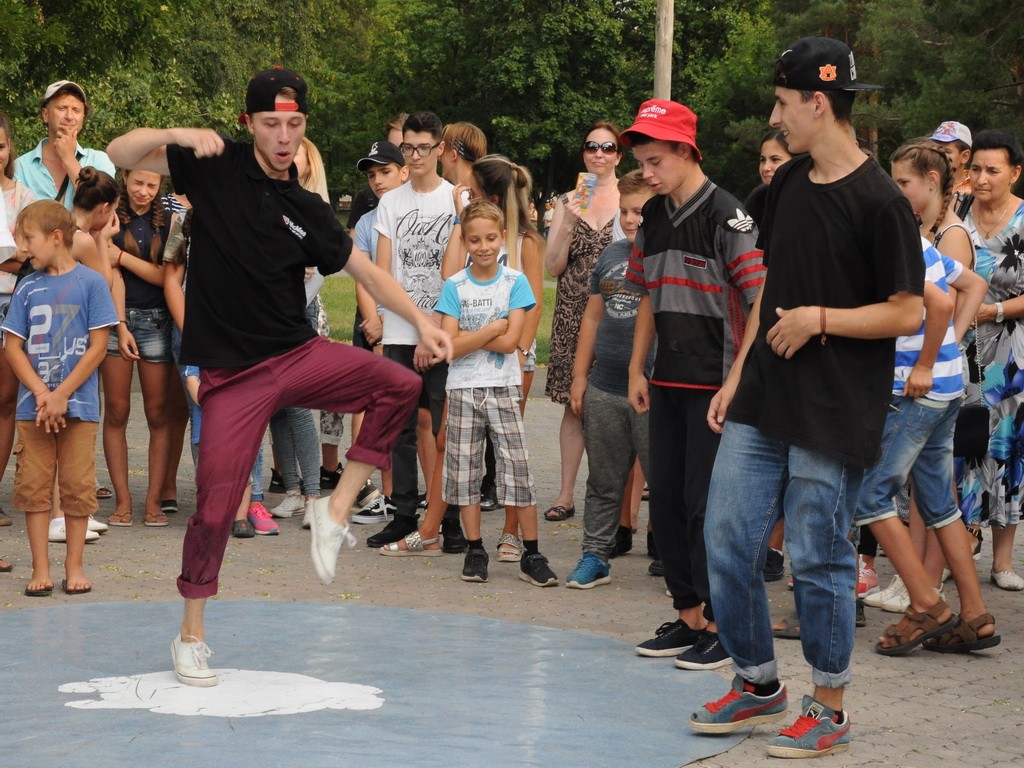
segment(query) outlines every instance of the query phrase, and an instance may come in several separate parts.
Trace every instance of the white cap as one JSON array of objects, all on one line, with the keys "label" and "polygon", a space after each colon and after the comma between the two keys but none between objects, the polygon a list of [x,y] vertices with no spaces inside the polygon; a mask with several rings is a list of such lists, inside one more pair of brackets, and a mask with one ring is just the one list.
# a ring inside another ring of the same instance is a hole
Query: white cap
[{"label": "white cap", "polygon": [[40,103],[44,105],[60,91],[63,90],[75,92],[81,99],[85,105],[88,103],[84,89],[78,84],[72,81],[66,80],[61,80],[53,83],[48,86]]},{"label": "white cap", "polygon": [[941,124],[930,137],[934,141],[946,143],[959,140],[963,142],[968,147],[972,147],[972,134],[968,127],[959,122],[951,121],[946,121]]}]

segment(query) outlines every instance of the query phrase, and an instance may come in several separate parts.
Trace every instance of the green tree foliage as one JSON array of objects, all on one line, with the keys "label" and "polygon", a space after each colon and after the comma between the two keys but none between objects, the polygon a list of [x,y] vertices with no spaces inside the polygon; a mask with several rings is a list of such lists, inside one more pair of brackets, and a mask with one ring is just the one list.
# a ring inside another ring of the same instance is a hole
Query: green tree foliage
[{"label": "green tree foliage", "polygon": [[[24,150],[39,140],[38,100],[47,83],[67,77],[84,85],[95,107],[82,142],[98,147],[132,126],[207,125],[240,137],[244,87],[253,72],[278,62],[301,71],[311,83],[309,134],[325,155],[332,190],[353,192],[363,183],[353,164],[383,132],[383,123],[396,112],[431,108],[445,121],[470,120],[484,129],[493,148],[530,167],[539,193],[567,190],[582,167],[578,147],[588,124],[602,118],[626,126],[652,89],[655,0],[113,0],[0,0],[0,109],[12,117],[18,146]],[[756,183],[757,138],[766,130],[772,102],[771,73],[774,59],[785,44],[807,34],[826,34],[843,39],[855,50],[861,79],[886,84],[886,91],[859,99],[854,118],[859,135],[885,156],[903,139],[928,131],[943,119],[960,119],[975,129],[1000,126],[1024,134],[1024,2],[1008,0],[676,0],[673,95],[694,108],[700,118],[699,141],[710,176],[741,197]]]}]

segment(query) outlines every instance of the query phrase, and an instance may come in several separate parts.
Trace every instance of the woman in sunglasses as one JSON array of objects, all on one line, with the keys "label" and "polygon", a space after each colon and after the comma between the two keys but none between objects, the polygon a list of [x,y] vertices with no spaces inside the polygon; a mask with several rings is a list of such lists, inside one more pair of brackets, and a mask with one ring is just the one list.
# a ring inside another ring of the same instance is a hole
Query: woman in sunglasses
[{"label": "woman in sunglasses", "polygon": [[582,156],[587,172],[596,175],[596,184],[587,193],[578,186],[577,190],[561,196],[556,204],[545,259],[547,271],[558,280],[552,326],[550,355],[545,393],[555,402],[564,406],[559,436],[561,464],[561,488],[558,496],[544,516],[547,521],[561,521],[574,515],[573,491],[584,448],[582,421],[569,408],[569,392],[572,381],[574,360],[582,314],[589,297],[589,279],[598,257],[611,240],[619,203],[616,169],[622,158],[618,129],[614,124],[601,121],[591,124],[582,146]]}]

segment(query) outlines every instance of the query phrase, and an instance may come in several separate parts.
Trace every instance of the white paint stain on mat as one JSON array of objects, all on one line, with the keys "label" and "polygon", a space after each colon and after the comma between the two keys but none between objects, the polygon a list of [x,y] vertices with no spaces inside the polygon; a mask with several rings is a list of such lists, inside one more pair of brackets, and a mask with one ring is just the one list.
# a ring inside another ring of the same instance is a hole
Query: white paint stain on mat
[{"label": "white paint stain on mat", "polygon": [[299,674],[268,671],[216,669],[220,681],[217,686],[205,688],[189,686],[180,683],[171,671],[129,676],[100,678],[60,685],[58,691],[70,694],[93,694],[99,697],[66,702],[66,706],[82,709],[144,709],[155,713],[186,716],[229,717],[233,718],[296,714],[327,709],[344,710],[372,710],[383,706],[382,689],[358,684],[330,682]]}]

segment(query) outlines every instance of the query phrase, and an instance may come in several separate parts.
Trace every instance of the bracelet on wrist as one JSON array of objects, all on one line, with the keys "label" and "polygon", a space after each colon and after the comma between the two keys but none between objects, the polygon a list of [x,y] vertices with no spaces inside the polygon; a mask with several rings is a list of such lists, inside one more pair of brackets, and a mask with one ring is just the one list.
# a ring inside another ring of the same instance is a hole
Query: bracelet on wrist
[{"label": "bracelet on wrist", "polygon": [[995,306],[995,323],[1002,323],[1004,320],[1004,308],[1002,302],[996,302],[994,306]]},{"label": "bracelet on wrist", "polygon": [[118,268],[122,266],[121,265],[122,258],[125,254],[124,250],[119,249],[119,252],[116,264]]},{"label": "bracelet on wrist", "polygon": [[825,345],[827,341],[826,328],[826,309],[824,306],[820,306],[820,341],[821,345]]}]

